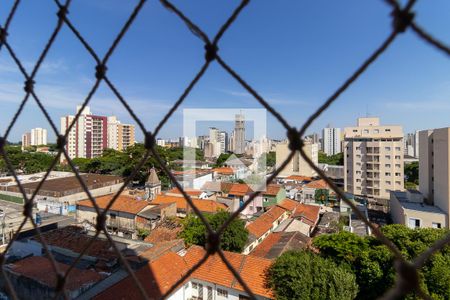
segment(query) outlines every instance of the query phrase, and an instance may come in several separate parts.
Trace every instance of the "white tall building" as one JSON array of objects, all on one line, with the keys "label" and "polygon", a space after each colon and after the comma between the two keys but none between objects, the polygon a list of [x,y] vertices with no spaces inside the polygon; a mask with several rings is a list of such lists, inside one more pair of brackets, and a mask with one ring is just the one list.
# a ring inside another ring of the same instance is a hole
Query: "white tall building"
[{"label": "white tall building", "polygon": [[33,128],[35,129],[31,129],[31,145],[47,145],[47,130],[42,128]]},{"label": "white tall building", "polygon": [[390,199],[390,191],[404,191],[403,135],[402,126],[390,126],[380,125],[379,118],[372,118],[358,118],[357,127],[349,127],[344,129],[344,187],[347,192],[360,196],[364,196],[371,199]]},{"label": "white tall building", "polygon": [[224,131],[220,131],[218,137],[218,141],[220,145],[220,154],[225,153],[227,150],[228,152],[228,133]]},{"label": "white tall building", "polygon": [[330,156],[330,155],[334,155],[339,153],[342,152],[341,145],[341,129],[339,128],[333,128],[327,127],[323,129],[322,136],[322,149],[324,153]]}]

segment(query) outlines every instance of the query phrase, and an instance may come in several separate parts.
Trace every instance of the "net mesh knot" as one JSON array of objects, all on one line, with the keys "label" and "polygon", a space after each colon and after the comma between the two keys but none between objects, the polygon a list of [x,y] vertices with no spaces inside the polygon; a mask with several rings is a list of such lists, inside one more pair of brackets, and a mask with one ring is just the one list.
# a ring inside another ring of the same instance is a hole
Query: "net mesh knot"
[{"label": "net mesh knot", "polygon": [[303,142],[298,131],[293,127],[292,127],[288,130],[287,135],[287,137],[289,141],[289,149],[292,151],[299,151],[303,146]]},{"label": "net mesh knot", "polygon": [[67,8],[66,6],[62,6],[57,13],[58,18],[61,20],[65,20],[66,15],[69,13]]},{"label": "net mesh knot", "polygon": [[149,131],[145,133],[145,138],[144,145],[146,149],[151,149],[155,146],[156,142],[154,135],[150,132]]},{"label": "net mesh knot", "polygon": [[63,135],[58,135],[57,140],[57,149],[59,150],[63,150],[66,144],[66,137]]},{"label": "net mesh knot", "polygon": [[208,254],[212,254],[216,253],[219,249],[220,245],[220,236],[218,233],[214,232],[210,232],[207,237],[206,247],[205,245],[205,247],[208,253]]},{"label": "net mesh knot", "polygon": [[204,46],[205,52],[205,58],[208,62],[212,61],[217,58],[217,53],[218,49],[217,45],[209,43],[208,43]]},{"label": "net mesh knot", "polygon": [[98,216],[97,214],[96,223],[96,230],[98,231],[102,231],[105,227],[106,222],[106,218],[104,214],[99,214]]},{"label": "net mesh knot", "polygon": [[397,273],[397,278],[399,290],[403,291],[405,295],[415,290],[420,286],[419,281],[419,276],[416,268],[411,263],[404,261],[396,260],[394,265]]},{"label": "net mesh knot", "polygon": [[398,32],[403,33],[411,23],[414,18],[414,13],[408,11],[397,9],[396,9],[392,12],[393,20],[393,28]]},{"label": "net mesh knot", "polygon": [[0,27],[0,43],[3,44],[7,41],[6,40],[8,34],[4,28],[2,27]]},{"label": "net mesh knot", "polygon": [[30,201],[26,201],[28,200],[24,199],[25,203],[23,207],[23,215],[28,218],[32,218],[33,203]]},{"label": "net mesh knot", "polygon": [[97,65],[95,69],[96,69],[95,77],[99,80],[104,78],[106,73],[107,69],[106,65],[102,64],[98,64],[100,65]]},{"label": "net mesh knot", "polygon": [[24,89],[26,93],[30,93],[33,92],[34,86],[35,81],[30,78],[31,79],[27,79],[24,84]]}]

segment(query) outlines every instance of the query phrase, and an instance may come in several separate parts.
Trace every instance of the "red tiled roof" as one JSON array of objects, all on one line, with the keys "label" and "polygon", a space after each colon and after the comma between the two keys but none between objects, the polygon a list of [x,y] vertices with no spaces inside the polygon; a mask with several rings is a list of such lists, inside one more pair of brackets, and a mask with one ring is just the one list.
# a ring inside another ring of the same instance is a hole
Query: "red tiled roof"
[{"label": "red tiled roof", "polygon": [[[313,226],[317,223],[319,218],[320,208],[319,206],[313,205],[304,204],[300,203],[302,204],[298,204],[292,216],[294,218],[299,218],[299,217],[303,218],[302,221],[309,225]],[[307,220],[303,219],[306,218]]]},{"label": "red tiled roof", "polygon": [[282,208],[277,206],[273,206],[272,208],[263,214],[254,221],[245,227],[248,229],[249,233],[254,235],[257,239],[258,238],[265,234],[266,232],[270,230],[273,224],[276,220],[282,216],[285,211],[286,210]]},{"label": "red tiled roof", "polygon": [[172,229],[164,227],[158,227],[150,231],[150,234],[146,237],[144,241],[146,242],[153,243],[158,243],[160,242],[173,240],[177,238],[178,234],[181,230],[182,229],[181,227],[177,227]]},{"label": "red tiled roof", "polygon": [[285,178],[289,180],[302,181],[311,181],[312,179],[312,177],[303,176],[299,175],[291,175]]},{"label": "red tiled roof", "polygon": [[[202,191],[201,190],[191,189],[183,189],[186,193],[187,194],[192,197],[197,197],[201,195],[202,193]],[[176,187],[175,187],[165,193],[167,194],[171,194],[182,195],[181,191]]]},{"label": "red tiled roof", "polygon": [[[206,253],[204,249],[198,246],[192,246],[183,257],[171,252],[166,253],[142,268],[136,271],[136,276],[143,286],[150,298],[158,299],[190,269],[204,257]],[[242,278],[249,286],[255,294],[261,296],[269,298],[273,298],[272,292],[266,288],[265,284],[266,280],[265,276],[267,268],[271,265],[271,260],[257,257],[246,256],[241,254],[224,251],[224,254],[227,259],[240,274]],[[232,274],[217,253],[209,256],[207,260],[195,271],[188,277],[205,281],[237,290],[244,291],[243,287],[239,284]],[[129,275],[128,277],[98,295],[93,299],[143,299]]]},{"label": "red tiled roof", "polygon": [[[57,279],[51,262],[48,258],[37,256],[32,256],[8,265],[7,266],[11,272],[31,279],[51,288],[55,288]],[[88,287],[99,281],[103,278],[100,274],[92,270],[82,270],[75,268],[73,268],[68,277],[65,284],[65,288],[69,290],[76,290],[84,286]],[[55,262],[60,272],[66,272],[69,266],[61,263]]]},{"label": "red tiled roof", "polygon": [[265,195],[271,195],[276,196],[280,190],[281,188],[281,186],[279,185],[271,184],[266,186],[266,190],[262,193]]},{"label": "red tiled roof", "polygon": [[221,167],[213,169],[214,172],[225,175],[232,175],[234,174],[234,170],[230,167]]},{"label": "red tiled roof", "polygon": [[[182,239],[173,239],[175,240],[165,241],[154,243],[154,246],[141,253],[140,254],[139,256],[146,259],[150,261],[153,261],[169,251],[175,252],[181,249],[184,249],[184,240]],[[173,249],[177,250],[173,251]]]},{"label": "red tiled roof", "polygon": [[[228,208],[224,204],[214,201],[216,200],[204,199],[192,199],[195,206],[202,212],[216,212],[219,210],[225,210]],[[152,204],[173,203],[177,203],[177,209],[181,209],[186,210],[189,205],[184,197],[180,196],[161,195],[157,195],[157,196],[152,202]]]},{"label": "red tiled roof", "polygon": [[293,200],[286,198],[285,199],[281,201],[278,205],[286,210],[290,211],[292,213],[295,209],[299,203],[298,201]]},{"label": "red tiled roof", "polygon": [[[42,236],[48,245],[62,248],[70,250],[76,253],[80,253],[93,238],[83,233],[81,227],[73,226],[68,226],[43,233]],[[92,243],[88,250],[85,253],[85,255],[101,258],[104,260],[108,260],[117,256],[113,250],[110,241],[97,238]],[[38,243],[41,240],[34,238]]]},{"label": "red tiled roof", "polygon": [[[188,271],[188,266],[182,257],[172,252],[168,252],[134,272],[137,278],[145,290],[150,299],[161,299],[162,297],[170,288],[174,284]],[[143,299],[141,294],[132,277],[128,276],[127,277],[97,295],[94,299],[103,299],[107,300],[112,299]]]},{"label": "red tiled roof", "polygon": [[322,179],[318,180],[317,180],[307,183],[304,187],[308,188],[319,189],[325,189],[329,188],[328,184]]},{"label": "red tiled roof", "polygon": [[283,232],[272,232],[251,252],[251,255],[259,257],[265,257],[275,244],[280,240],[282,233]]},{"label": "red tiled roof", "polygon": [[233,183],[228,193],[229,194],[240,196],[242,196],[247,195],[247,194],[252,192],[251,187],[246,184]]},{"label": "red tiled roof", "polygon": [[[120,195],[115,201],[113,205],[112,205],[110,209],[115,211],[131,213],[132,214],[136,214],[150,204],[144,200],[137,200],[130,196],[124,195]],[[95,198],[96,203],[100,209],[105,209],[112,199],[114,195],[110,193],[110,195],[103,196]],[[83,200],[77,202],[77,206],[94,207],[91,201],[89,199]]]}]

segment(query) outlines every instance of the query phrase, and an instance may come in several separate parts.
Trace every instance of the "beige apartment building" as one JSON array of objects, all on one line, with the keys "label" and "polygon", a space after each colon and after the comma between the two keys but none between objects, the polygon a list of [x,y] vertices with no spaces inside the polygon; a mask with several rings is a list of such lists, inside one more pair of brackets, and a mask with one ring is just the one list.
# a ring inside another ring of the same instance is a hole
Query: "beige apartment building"
[{"label": "beige apartment building", "polygon": [[365,118],[358,118],[356,127],[349,127],[344,129],[344,183],[345,191],[358,196],[363,196],[374,200],[390,198],[390,191],[404,191],[403,150],[403,132],[401,126],[396,126],[380,125],[380,118],[372,117]]},{"label": "beige apartment building", "polygon": [[439,129],[419,131],[419,189],[423,196],[427,204],[436,206],[443,210],[447,216],[447,224],[449,223],[448,216],[450,209],[450,128],[441,128]]},{"label": "beige apartment building", "polygon": [[[285,168],[280,172],[279,176],[284,177],[292,175],[298,175],[302,176],[313,177],[317,176],[317,172],[312,168],[309,165],[302,157],[298,151],[294,155],[294,156]],[[278,168],[284,161],[289,155],[291,151],[288,146],[288,141],[276,145],[276,167]],[[318,165],[318,154],[319,148],[318,144],[313,143],[310,141],[304,141],[304,150],[307,156],[313,161],[315,165]]]}]

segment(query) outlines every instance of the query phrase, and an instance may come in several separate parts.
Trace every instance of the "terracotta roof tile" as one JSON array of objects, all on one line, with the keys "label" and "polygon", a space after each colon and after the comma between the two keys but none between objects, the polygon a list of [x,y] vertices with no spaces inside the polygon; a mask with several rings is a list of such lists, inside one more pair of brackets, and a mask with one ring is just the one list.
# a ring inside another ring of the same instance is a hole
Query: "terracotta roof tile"
[{"label": "terracotta roof tile", "polygon": [[320,180],[316,180],[308,183],[303,187],[309,188],[318,189],[328,189],[329,187],[325,180],[321,179]]},{"label": "terracotta roof tile", "polygon": [[285,214],[285,209],[282,208],[277,206],[273,206],[273,207],[259,217],[254,221],[248,225],[247,226],[246,228],[248,229],[249,233],[254,235],[257,238],[261,237],[264,234],[268,231],[269,231],[275,221],[282,216],[284,212]]},{"label": "terracotta roof tile", "polygon": [[230,167],[221,167],[213,169],[214,172],[224,175],[232,175],[234,174],[234,170]]},{"label": "terracotta roof tile", "polygon": [[228,194],[236,195],[239,196],[243,196],[248,194],[252,192],[251,187],[246,184],[233,183],[230,189],[229,188]]},{"label": "terracotta roof tile", "polygon": [[[191,189],[183,189],[186,193],[187,194],[192,197],[197,197],[201,195],[202,193],[202,191],[201,190]],[[175,187],[165,193],[168,194],[182,195],[181,191],[176,187]]]},{"label": "terracotta roof tile", "polygon": [[[207,212],[209,213],[216,212],[219,210],[225,210],[228,208],[224,204],[214,201],[216,200],[204,199],[192,199],[195,206],[202,212]],[[157,195],[156,199],[152,200],[152,204],[173,203],[175,202],[177,205],[177,209],[182,210],[187,210],[188,206],[189,205],[184,197],[180,196],[161,195]]]},{"label": "terracotta roof tile", "polygon": [[[143,200],[137,200],[130,196],[124,195],[120,195],[113,204],[110,209],[115,211],[131,213],[132,214],[136,214],[150,204]],[[105,209],[113,197],[115,195],[112,194],[108,195],[95,198],[96,202],[100,209]],[[91,201],[89,199],[83,200],[77,202],[77,206],[94,207]]]},{"label": "terracotta roof tile", "polygon": [[265,257],[275,244],[280,240],[282,233],[283,232],[272,232],[250,253],[251,255],[259,257]]},{"label": "terracotta roof tile", "polygon": [[[50,260],[48,258],[37,256],[32,256],[8,265],[6,266],[11,272],[31,279],[51,288],[55,288],[57,279]],[[75,268],[73,268],[66,281],[65,288],[69,290],[76,290],[84,286],[88,287],[99,281],[103,278],[100,274],[92,270],[82,270]],[[65,272],[70,266],[56,262],[57,267],[61,272]]]},{"label": "terracotta roof tile", "polygon": [[284,208],[286,210],[290,211],[292,213],[295,209],[299,203],[298,201],[293,200],[286,198],[285,199],[281,201],[278,205],[280,207]]},{"label": "terracotta roof tile", "polygon": [[[171,252],[167,252],[155,260],[149,263],[135,272],[137,278],[142,285],[150,299],[161,299],[163,294],[169,290],[171,286],[177,282],[188,270],[188,266],[183,258],[175,253]],[[129,276],[97,295],[94,299],[103,299],[107,300],[112,299],[143,299],[142,295],[131,277]]]},{"label": "terracotta roof tile", "polygon": [[320,207],[315,205],[310,205],[301,203],[299,204],[298,204],[295,210],[292,215],[293,218],[302,218],[302,221],[309,225],[313,226],[317,224],[319,217],[320,211]]},{"label": "terracotta roof tile", "polygon": [[181,227],[177,227],[172,229],[164,227],[158,227],[152,230],[151,230],[150,234],[145,238],[145,242],[153,243],[157,243],[166,241],[175,240],[177,237],[182,228]]},{"label": "terracotta roof tile", "polygon": [[303,176],[299,175],[291,175],[285,178],[289,180],[302,181],[312,181],[312,177]]},{"label": "terracotta roof tile", "polygon": [[[152,299],[160,299],[163,294],[185,274],[188,270],[202,259],[206,253],[204,249],[198,246],[192,246],[186,253],[184,258],[172,252],[168,252],[137,271],[136,276]],[[275,296],[265,285],[266,280],[265,276],[267,268],[272,264],[271,260],[257,257],[246,256],[241,254],[224,251],[224,255],[231,264],[240,274],[242,278],[249,286],[256,295],[271,298]],[[243,288],[237,281],[217,253],[209,256],[205,263],[192,273],[189,278],[194,279],[201,280],[245,292]],[[95,299],[142,299],[137,288],[133,283],[129,275],[128,277],[98,295]]]},{"label": "terracotta roof tile", "polygon": [[270,184],[266,186],[266,190],[263,193],[263,195],[271,195],[276,196],[282,187],[281,186],[281,185]]}]

